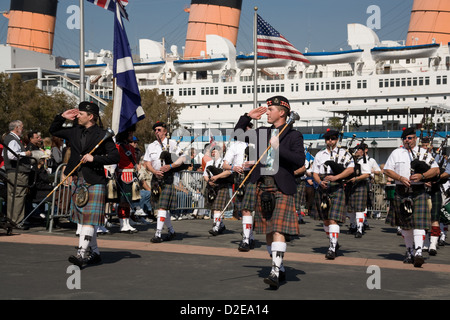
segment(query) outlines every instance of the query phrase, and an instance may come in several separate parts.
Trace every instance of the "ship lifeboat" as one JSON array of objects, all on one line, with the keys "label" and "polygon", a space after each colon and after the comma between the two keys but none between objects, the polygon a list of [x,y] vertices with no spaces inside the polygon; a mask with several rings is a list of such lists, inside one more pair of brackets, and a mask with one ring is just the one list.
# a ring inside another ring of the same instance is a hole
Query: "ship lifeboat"
[{"label": "ship lifeboat", "polygon": [[376,47],[371,49],[372,56],[375,61],[404,59],[423,58],[433,57],[438,49],[440,45],[438,44],[426,44],[424,45],[403,46],[393,47]]},{"label": "ship lifeboat", "polygon": [[218,58],[198,59],[176,60],[173,63],[175,71],[179,73],[187,71],[199,71],[218,70],[222,69],[226,64],[228,59],[224,57],[225,58]]},{"label": "ship lifeboat", "polygon": [[362,49],[358,49],[354,50],[343,51],[331,52],[310,52],[302,54],[309,60],[311,65],[333,64],[346,63],[353,63],[357,62],[361,58],[363,51]]},{"label": "ship lifeboat", "polygon": [[[283,67],[287,66],[290,62],[291,61],[286,59],[270,58],[262,56],[258,56],[257,64],[259,68],[264,68]],[[237,67],[240,69],[249,69],[254,67],[254,55],[239,55],[237,56],[236,57]]]},{"label": "ship lifeboat", "polygon": [[[88,64],[84,66],[84,71],[86,75],[101,75],[107,66],[107,64]],[[80,73],[80,65],[76,64],[67,64],[63,65],[60,65],[60,68],[67,71],[74,73]]]},{"label": "ship lifeboat", "polygon": [[165,61],[153,61],[155,62],[150,62],[134,63],[135,72],[138,73],[157,73],[161,71],[165,64]]}]

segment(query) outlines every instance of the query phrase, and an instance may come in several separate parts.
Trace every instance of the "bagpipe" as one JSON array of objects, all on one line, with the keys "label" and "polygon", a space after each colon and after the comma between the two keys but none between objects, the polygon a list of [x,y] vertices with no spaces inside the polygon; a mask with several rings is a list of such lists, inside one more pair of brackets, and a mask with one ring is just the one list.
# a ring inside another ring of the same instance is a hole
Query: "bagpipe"
[{"label": "bagpipe", "polygon": [[[234,176],[234,182],[235,186],[239,186],[243,182],[246,177],[247,173],[249,172],[244,170],[243,171],[242,173],[236,173]],[[247,143],[247,145],[244,151],[243,162],[243,167],[250,157],[250,152],[253,152],[255,148],[254,144],[251,144]],[[238,188],[238,190],[236,190],[236,197],[240,200],[242,200],[244,196],[245,192],[245,188],[241,187],[243,188]]]}]

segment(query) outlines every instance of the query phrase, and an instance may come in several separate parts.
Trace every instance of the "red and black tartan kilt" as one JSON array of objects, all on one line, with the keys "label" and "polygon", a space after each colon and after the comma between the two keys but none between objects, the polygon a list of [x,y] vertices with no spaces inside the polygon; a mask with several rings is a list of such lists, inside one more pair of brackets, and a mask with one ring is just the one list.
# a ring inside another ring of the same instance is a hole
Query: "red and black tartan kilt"
[{"label": "red and black tartan kilt", "polygon": [[177,208],[177,192],[175,186],[172,184],[164,184],[160,194],[157,206],[157,209],[174,210]]},{"label": "red and black tartan kilt", "polygon": [[241,206],[242,210],[247,210],[251,212],[255,210],[257,198],[256,200],[256,183],[250,183],[249,181],[245,187],[245,191]]},{"label": "red and black tartan kilt", "polygon": [[322,196],[326,191],[320,187],[316,190],[315,195],[315,206],[316,212],[315,219],[324,220],[333,220],[339,223],[345,222],[346,218],[346,208],[344,187],[343,187],[342,183],[336,182],[328,182],[328,195],[330,198],[331,206],[327,212],[323,212],[321,208]]},{"label": "red and black tartan kilt", "polygon": [[348,212],[361,212],[365,211],[367,207],[368,195],[368,185],[367,181],[360,181],[355,185],[351,186],[347,207]]},{"label": "red and black tartan kilt", "polygon": [[297,189],[295,195],[295,207],[297,212],[299,212],[301,211],[301,207],[305,202],[305,196],[306,180],[300,180],[300,181],[297,185]]},{"label": "red and black tartan kilt", "polygon": [[[228,203],[231,198],[230,195],[229,187],[223,187],[219,189],[218,188],[216,197],[213,202],[208,205],[210,210],[217,211],[221,211],[225,209],[225,207]],[[230,206],[226,209],[230,210],[231,203]]]},{"label": "red and black tartan kilt", "polygon": [[430,196],[425,192],[425,189],[421,192],[414,193],[411,197],[413,201],[413,213],[409,217],[405,216],[402,212],[403,200],[408,196],[396,189],[395,198],[393,202],[394,206],[394,210],[390,211],[393,213],[386,218],[386,223],[392,226],[399,226],[404,229],[423,229],[428,230],[431,226],[431,217],[429,205],[430,200]]},{"label": "red and black tartan kilt", "polygon": [[[277,185],[271,185],[267,186],[262,183],[258,183],[256,189],[256,197],[257,201],[255,209],[254,232],[261,234],[269,234],[275,232],[290,235],[298,235],[299,233],[298,217],[295,211],[295,202],[294,195],[287,195],[278,190]],[[262,214],[260,196],[265,191],[275,193],[275,208],[270,219],[266,219]]]},{"label": "red and black tartan kilt", "polygon": [[[105,222],[105,212],[106,190],[106,185],[100,184],[90,185],[86,184],[84,179],[79,177],[73,177],[71,188],[71,199],[72,197],[71,206],[71,213],[70,220],[75,223],[85,225],[104,226]],[[82,186],[88,187],[88,201],[86,205],[82,207],[78,207],[75,203],[77,188]]]}]

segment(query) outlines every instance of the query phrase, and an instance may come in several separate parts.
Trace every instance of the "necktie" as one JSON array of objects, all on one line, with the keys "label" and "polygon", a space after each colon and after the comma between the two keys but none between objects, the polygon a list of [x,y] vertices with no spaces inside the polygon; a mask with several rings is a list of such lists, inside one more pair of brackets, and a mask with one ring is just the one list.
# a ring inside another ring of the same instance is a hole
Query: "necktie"
[{"label": "necktie", "polygon": [[[273,164],[275,159],[274,153],[275,155],[275,149],[274,151],[273,147],[270,147],[267,154],[267,163],[266,168],[270,170],[271,169],[273,168]],[[278,133],[278,129],[273,129],[275,130],[271,130],[271,138],[276,136]]]}]

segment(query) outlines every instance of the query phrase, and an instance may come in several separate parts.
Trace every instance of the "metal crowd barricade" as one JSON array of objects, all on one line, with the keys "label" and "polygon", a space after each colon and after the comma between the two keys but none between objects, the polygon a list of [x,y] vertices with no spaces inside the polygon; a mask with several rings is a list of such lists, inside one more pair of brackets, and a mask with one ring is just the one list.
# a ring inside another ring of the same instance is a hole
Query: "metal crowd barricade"
[{"label": "metal crowd barricade", "polygon": [[[70,176],[53,194],[52,197],[50,212],[48,217],[49,221],[48,226],[48,231],[52,233],[53,224],[55,218],[67,217],[70,215],[71,193],[71,182],[72,180]],[[64,178],[62,174],[67,164],[63,163],[57,167],[53,184],[53,187],[57,186],[61,181]]]},{"label": "metal crowd barricade", "polygon": [[203,172],[191,171],[181,171],[179,175],[179,181],[175,180],[174,182],[177,190],[177,209],[204,209],[206,205],[206,201],[204,195],[204,191],[206,187],[206,182],[203,177]]},{"label": "metal crowd barricade", "polygon": [[371,207],[368,207],[367,211],[373,215],[375,213],[380,213],[382,217],[386,217],[387,213],[389,209],[389,202],[388,202],[385,190],[385,185],[383,184],[378,184],[374,183],[373,185],[372,183],[371,197],[372,201],[371,202]]}]

